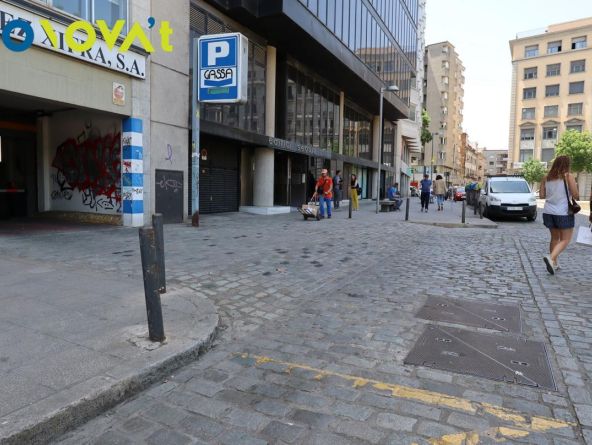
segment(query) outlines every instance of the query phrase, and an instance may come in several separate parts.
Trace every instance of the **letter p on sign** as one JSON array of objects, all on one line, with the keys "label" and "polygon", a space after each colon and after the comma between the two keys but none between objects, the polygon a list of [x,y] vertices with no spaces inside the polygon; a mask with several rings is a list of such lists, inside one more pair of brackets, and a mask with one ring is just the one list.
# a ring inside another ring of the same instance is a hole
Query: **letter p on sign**
[{"label": "letter p on sign", "polygon": [[217,64],[217,59],[227,57],[230,53],[230,44],[226,41],[219,41],[215,42],[210,42],[208,45],[208,59],[207,63],[211,66]]}]

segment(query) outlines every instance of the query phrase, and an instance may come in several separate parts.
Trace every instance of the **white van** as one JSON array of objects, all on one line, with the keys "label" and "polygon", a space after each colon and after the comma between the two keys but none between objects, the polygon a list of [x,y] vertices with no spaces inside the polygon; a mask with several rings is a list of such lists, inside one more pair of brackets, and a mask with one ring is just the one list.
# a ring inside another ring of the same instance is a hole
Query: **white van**
[{"label": "white van", "polygon": [[510,216],[525,217],[530,221],[535,221],[537,217],[537,204],[535,195],[526,180],[521,176],[510,176],[503,175],[487,177],[485,185],[481,191],[480,200],[480,205],[483,215],[488,217],[503,216]]}]

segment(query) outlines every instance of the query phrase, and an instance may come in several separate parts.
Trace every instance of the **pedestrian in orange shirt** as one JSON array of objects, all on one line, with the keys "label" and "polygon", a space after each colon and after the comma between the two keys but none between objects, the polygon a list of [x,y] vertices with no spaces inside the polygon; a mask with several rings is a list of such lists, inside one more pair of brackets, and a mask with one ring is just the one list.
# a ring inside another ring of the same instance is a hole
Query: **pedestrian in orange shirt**
[{"label": "pedestrian in orange shirt", "polygon": [[325,204],[327,208],[327,216],[330,220],[331,216],[331,205],[333,193],[333,183],[332,179],[328,175],[327,169],[322,169],[321,176],[318,180],[316,184],[316,190],[313,196],[313,200],[317,197],[319,198],[320,212],[321,219],[325,217]]}]

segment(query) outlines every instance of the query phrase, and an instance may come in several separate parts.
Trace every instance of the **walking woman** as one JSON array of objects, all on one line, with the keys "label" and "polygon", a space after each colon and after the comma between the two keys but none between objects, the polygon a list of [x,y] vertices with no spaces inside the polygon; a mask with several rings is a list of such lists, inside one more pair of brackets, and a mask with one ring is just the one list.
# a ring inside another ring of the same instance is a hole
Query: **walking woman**
[{"label": "walking woman", "polygon": [[545,200],[543,219],[544,224],[550,231],[551,236],[549,252],[544,258],[547,270],[550,274],[554,274],[559,267],[558,257],[567,247],[571,240],[575,223],[575,217],[569,210],[569,197],[580,199],[576,182],[570,171],[571,163],[569,156],[558,156],[554,161],[551,169],[541,182],[540,197]]},{"label": "walking woman", "polygon": [[433,191],[437,198],[438,211],[444,211],[444,202],[445,196],[447,191],[445,182],[441,175],[437,175],[436,180],[434,184]]},{"label": "walking woman", "polygon": [[359,208],[358,192],[359,184],[357,179],[357,175],[353,174],[351,174],[350,189],[350,198],[352,201],[352,209],[356,212]]}]

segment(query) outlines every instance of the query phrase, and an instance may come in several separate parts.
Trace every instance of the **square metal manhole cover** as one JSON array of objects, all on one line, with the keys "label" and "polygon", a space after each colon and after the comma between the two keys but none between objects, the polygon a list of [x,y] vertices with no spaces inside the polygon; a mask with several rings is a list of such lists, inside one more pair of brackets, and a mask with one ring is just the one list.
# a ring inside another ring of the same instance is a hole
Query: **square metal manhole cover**
[{"label": "square metal manhole cover", "polygon": [[521,333],[521,318],[519,306],[495,304],[473,301],[462,300],[432,296],[428,298],[425,304],[419,311],[416,316],[425,320],[445,322],[500,331]]},{"label": "square metal manhole cover", "polygon": [[556,389],[545,347],[543,343],[510,336],[493,335],[473,332],[465,330],[428,325],[426,329],[404,361],[407,364],[417,365],[496,380],[555,390]]}]

